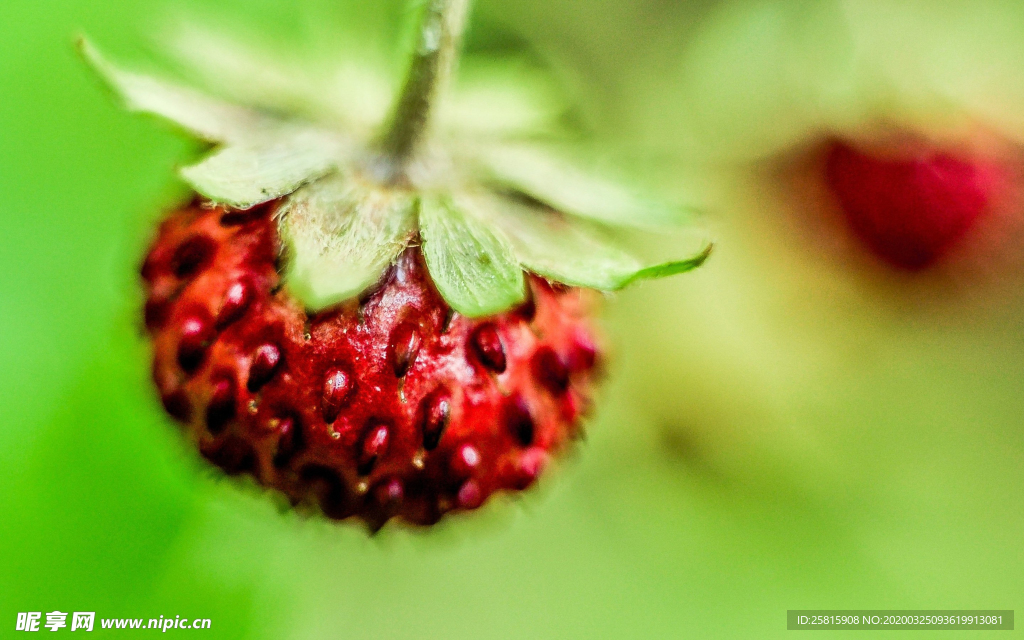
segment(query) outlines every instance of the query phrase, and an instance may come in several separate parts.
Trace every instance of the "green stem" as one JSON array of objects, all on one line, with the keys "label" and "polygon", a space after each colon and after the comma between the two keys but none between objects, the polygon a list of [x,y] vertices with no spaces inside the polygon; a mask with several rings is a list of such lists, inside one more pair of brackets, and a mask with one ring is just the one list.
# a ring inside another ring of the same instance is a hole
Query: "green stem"
[{"label": "green stem", "polygon": [[416,49],[402,90],[396,102],[381,142],[381,147],[396,174],[400,174],[404,166],[415,153],[429,126],[432,108],[453,73],[457,60],[461,39],[467,20],[471,0],[428,0],[420,27]]}]

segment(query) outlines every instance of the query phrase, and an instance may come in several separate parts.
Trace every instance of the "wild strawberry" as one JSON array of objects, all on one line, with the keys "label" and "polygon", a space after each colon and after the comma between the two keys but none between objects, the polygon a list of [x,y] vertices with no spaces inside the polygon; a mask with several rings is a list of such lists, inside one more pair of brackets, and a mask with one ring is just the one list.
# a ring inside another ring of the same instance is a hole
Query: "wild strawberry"
[{"label": "wild strawberry", "polygon": [[433,286],[418,246],[406,249],[376,288],[359,299],[310,313],[280,285],[276,265],[280,244],[271,203],[246,214],[195,203],[165,220],[144,268],[151,303],[165,306],[160,318],[148,322],[155,350],[154,377],[168,410],[186,424],[188,433],[203,455],[231,473],[247,472],[296,501],[316,500],[326,515],[339,518],[358,514],[377,527],[393,514],[415,523],[432,523],[451,508],[474,508],[496,489],[522,490],[534,482],[549,456],[559,451],[579,428],[578,421],[589,404],[597,365],[590,314],[595,301],[590,291],[553,287],[541,278],[529,277],[530,300],[503,313],[473,320],[451,310]]},{"label": "wild strawberry", "polygon": [[957,156],[941,150],[925,149],[888,157],[859,150],[846,142],[836,140],[829,145],[825,162],[826,182],[837,198],[852,231],[879,256],[895,266],[910,269],[919,269],[930,265],[950,250],[989,209],[996,191],[1008,181],[1004,168],[997,163]]},{"label": "wild strawberry", "polygon": [[[595,295],[587,289],[614,290],[636,280],[684,272],[704,262],[708,249],[690,259],[647,267],[602,237],[599,227],[624,223],[649,225],[665,214],[622,189],[573,170],[535,148],[492,137],[424,134],[436,95],[452,64],[468,7],[466,0],[434,0],[425,7],[422,34],[405,87],[380,136],[366,136],[367,125],[338,131],[335,122],[359,119],[343,110],[325,117],[323,126],[209,98],[179,86],[115,68],[87,44],[84,52],[134,109],[166,117],[221,148],[181,174],[202,196],[164,221],[142,269],[148,296],[144,316],[154,343],[154,378],[167,412],[183,423],[202,455],[230,473],[246,472],[298,503],[313,503],[332,519],[359,516],[374,528],[396,515],[411,523],[431,524],[449,510],[478,508],[495,490],[524,490],[574,435],[589,404],[600,357],[591,319]],[[318,86],[305,94],[306,114],[331,110]]]}]

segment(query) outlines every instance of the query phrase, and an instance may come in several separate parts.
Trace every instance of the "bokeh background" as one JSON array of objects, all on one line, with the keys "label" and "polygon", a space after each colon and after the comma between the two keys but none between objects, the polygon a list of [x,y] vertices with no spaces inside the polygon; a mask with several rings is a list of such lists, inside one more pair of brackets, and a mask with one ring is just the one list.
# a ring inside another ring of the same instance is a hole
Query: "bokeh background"
[{"label": "bokeh background", "polygon": [[[71,40],[83,31],[120,57],[147,57],[147,34],[180,13],[244,27],[313,53],[335,50],[337,38],[388,51],[403,40],[404,3],[333,0],[3,0],[0,11],[0,637],[12,636],[17,611],[96,611],[98,617],[207,617],[214,623],[204,638],[767,638],[784,636],[787,608],[1018,608],[1024,595],[1024,238],[1014,205],[969,237],[955,254],[933,269],[911,275],[885,266],[845,235],[815,176],[815,148],[832,135],[858,140],[883,125],[943,140],[993,139],[1011,157],[1024,136],[1024,9],[1018,2],[557,0],[479,1],[469,49],[480,57],[516,53],[546,67],[566,89],[567,123],[597,152],[668,196],[697,204],[718,251],[700,272],[639,287],[609,299],[605,325],[614,345],[609,385],[585,443],[528,497],[493,502],[480,513],[425,532],[390,526],[371,539],[360,527],[299,518],[251,485],[220,479],[183,446],[148,385],[148,354],[137,317],[141,299],[135,272],[153,222],[184,193],[172,170],[197,154],[194,145],[165,127],[123,113],[76,57]],[[673,239],[639,239],[644,250],[670,250]],[[921,637],[960,637],[953,632],[918,632]]]}]

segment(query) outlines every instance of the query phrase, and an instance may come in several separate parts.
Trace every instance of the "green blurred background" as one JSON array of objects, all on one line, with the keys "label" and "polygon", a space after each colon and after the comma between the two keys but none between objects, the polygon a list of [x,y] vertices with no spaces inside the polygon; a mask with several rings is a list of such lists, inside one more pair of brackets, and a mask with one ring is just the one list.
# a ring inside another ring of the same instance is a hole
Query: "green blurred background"
[{"label": "green blurred background", "polygon": [[[150,121],[124,115],[75,56],[71,39],[83,31],[119,55],[144,51],[145,31],[178,12],[241,22],[317,49],[348,27],[373,47],[390,48],[400,37],[404,3],[330,0],[3,0],[0,11],[0,637],[12,636],[17,611],[97,611],[97,617],[207,617],[214,625],[204,638],[767,638],[784,636],[787,608],[1018,608],[1024,591],[1024,392],[1024,270],[1020,235],[1006,235],[935,274],[913,277],[893,273],[852,250],[837,250],[801,222],[819,211],[807,205],[785,155],[832,132],[856,134],[877,118],[946,135],[968,119],[1017,142],[1024,109],[1024,11],[1014,2],[732,2],[480,0],[470,48],[482,53],[525,47],[553,68],[575,102],[574,119],[607,152],[668,194],[700,200],[719,251],[701,272],[627,291],[609,301],[606,326],[615,343],[611,380],[586,442],[530,496],[496,501],[474,517],[452,519],[428,533],[390,526],[371,539],[359,527],[298,518],[253,487],[219,478],[182,445],[149,386],[147,352],[136,317],[141,298],[134,273],[152,224],[183,192],[172,169],[197,153],[191,143]],[[926,637],[959,637],[963,632],[918,632]]]}]

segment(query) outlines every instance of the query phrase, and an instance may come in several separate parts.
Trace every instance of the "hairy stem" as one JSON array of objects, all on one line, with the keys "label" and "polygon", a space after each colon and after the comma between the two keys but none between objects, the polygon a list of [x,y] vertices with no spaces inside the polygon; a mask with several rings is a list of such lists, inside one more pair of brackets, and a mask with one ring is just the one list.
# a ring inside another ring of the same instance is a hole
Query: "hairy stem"
[{"label": "hairy stem", "polygon": [[396,102],[381,142],[381,147],[396,174],[400,173],[408,160],[413,156],[429,125],[433,106],[453,73],[457,60],[461,39],[467,20],[471,0],[428,0],[419,30],[417,44],[403,88]]}]

